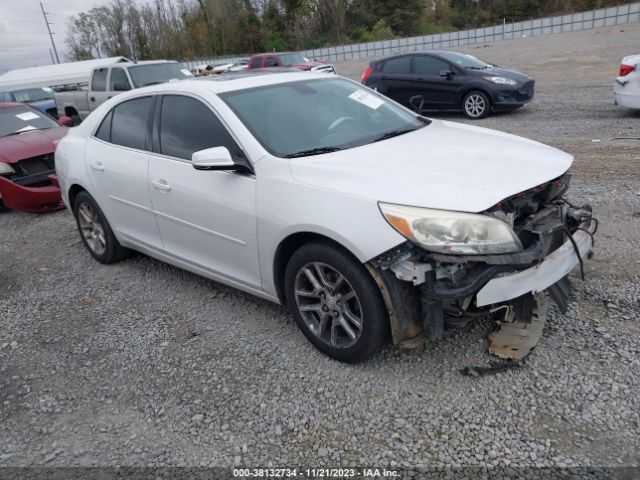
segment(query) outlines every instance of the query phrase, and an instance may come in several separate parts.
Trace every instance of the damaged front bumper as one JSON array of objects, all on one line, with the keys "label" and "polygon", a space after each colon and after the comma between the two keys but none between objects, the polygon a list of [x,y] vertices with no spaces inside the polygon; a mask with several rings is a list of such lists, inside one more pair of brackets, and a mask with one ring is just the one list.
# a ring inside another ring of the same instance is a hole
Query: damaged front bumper
[{"label": "damaged front bumper", "polygon": [[12,180],[0,176],[0,199],[4,204],[6,208],[31,213],[40,213],[58,210],[65,208],[61,198],[61,190],[56,176],[51,171],[46,173],[17,178]]},{"label": "damaged front bumper", "polygon": [[[541,335],[547,308],[543,304],[545,290],[563,311],[567,307],[570,285],[567,276],[578,264],[583,274],[583,259],[590,254],[597,225],[589,206],[577,208],[562,200],[557,200],[541,207],[537,212],[529,214],[516,229],[526,249],[516,254],[484,255],[449,255],[432,253],[408,242],[372,260],[367,266],[380,288],[388,310],[394,343],[407,347],[417,346],[427,339],[438,340],[449,332],[461,330],[483,316],[498,315],[504,324],[510,324],[510,334],[499,336],[493,353],[510,358],[520,358],[533,347]],[[519,353],[504,354],[513,339],[527,345]]]}]

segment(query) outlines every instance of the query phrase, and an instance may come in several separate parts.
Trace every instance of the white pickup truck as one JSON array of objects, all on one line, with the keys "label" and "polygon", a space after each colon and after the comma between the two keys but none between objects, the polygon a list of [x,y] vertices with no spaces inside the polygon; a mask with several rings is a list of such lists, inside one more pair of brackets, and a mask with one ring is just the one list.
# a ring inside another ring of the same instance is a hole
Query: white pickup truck
[{"label": "white pickup truck", "polygon": [[193,78],[192,74],[179,63],[172,61],[141,61],[139,62],[122,62],[94,69],[88,87],[77,86],[70,90],[56,91],[55,98],[58,110],[73,119],[75,125],[79,124],[92,111],[104,102],[121,92],[150,85],[189,78]]}]

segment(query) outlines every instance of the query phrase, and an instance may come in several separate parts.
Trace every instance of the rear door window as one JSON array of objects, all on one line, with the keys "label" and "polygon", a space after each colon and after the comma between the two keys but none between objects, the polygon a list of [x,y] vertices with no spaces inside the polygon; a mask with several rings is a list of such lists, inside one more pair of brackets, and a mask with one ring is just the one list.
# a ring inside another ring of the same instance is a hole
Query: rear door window
[{"label": "rear door window", "polygon": [[111,143],[141,150],[146,150],[146,145],[148,128],[149,116],[152,104],[152,97],[142,97],[124,102],[114,107],[111,125]]},{"label": "rear door window", "polygon": [[94,71],[92,82],[92,91],[106,91],[107,74],[108,70],[107,68],[103,68]]},{"label": "rear door window", "polygon": [[382,68],[382,72],[386,74],[410,74],[411,59],[410,55],[401,57],[390,59],[385,62]]},{"label": "rear door window", "polygon": [[227,148],[233,156],[242,156],[241,151],[225,127],[214,113],[202,102],[193,98],[179,95],[167,95],[163,97],[160,119],[160,153],[174,157],[190,160],[193,153],[204,149],[223,146]]},{"label": "rear door window", "polygon": [[441,72],[451,70],[451,68],[448,63],[435,57],[424,55],[418,55],[414,57],[413,70],[415,74],[430,75],[439,75]]},{"label": "rear door window", "polygon": [[100,126],[95,135],[98,138],[104,141],[109,142],[111,141],[111,125],[113,113],[113,110],[108,113],[108,114],[103,120]]}]

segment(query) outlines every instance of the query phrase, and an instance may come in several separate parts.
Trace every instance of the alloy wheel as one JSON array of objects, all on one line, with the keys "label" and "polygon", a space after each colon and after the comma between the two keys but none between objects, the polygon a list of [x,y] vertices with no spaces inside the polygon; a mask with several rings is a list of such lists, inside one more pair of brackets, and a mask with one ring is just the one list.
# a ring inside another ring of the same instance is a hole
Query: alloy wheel
[{"label": "alloy wheel", "polygon": [[81,232],[86,243],[91,250],[97,255],[102,255],[106,249],[106,238],[104,229],[99,219],[97,211],[92,205],[82,202],[78,208],[78,220]]},{"label": "alloy wheel", "polygon": [[481,117],[484,113],[487,107],[485,99],[481,95],[477,94],[472,94],[466,98],[464,107],[466,112],[470,117],[475,118]]},{"label": "alloy wheel", "polygon": [[341,273],[330,265],[320,262],[311,262],[302,267],[298,272],[295,279],[294,290],[296,305],[307,328],[324,343],[334,348],[349,348],[357,343],[362,333],[363,323],[363,317],[362,308],[358,297],[353,287]]}]

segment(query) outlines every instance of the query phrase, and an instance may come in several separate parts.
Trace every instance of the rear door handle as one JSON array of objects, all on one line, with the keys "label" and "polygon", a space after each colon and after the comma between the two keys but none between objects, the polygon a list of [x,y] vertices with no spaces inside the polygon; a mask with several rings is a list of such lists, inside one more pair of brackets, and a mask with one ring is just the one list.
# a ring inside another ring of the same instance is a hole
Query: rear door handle
[{"label": "rear door handle", "polygon": [[161,180],[157,181],[151,181],[152,185],[158,190],[163,191],[171,191],[171,186],[164,180]]},{"label": "rear door handle", "polygon": [[98,162],[98,163],[91,164],[91,168],[95,171],[104,171],[105,169],[103,165],[102,164]]},{"label": "rear door handle", "polygon": [[93,97],[90,97],[90,101],[93,102],[95,102],[95,97],[91,96]]}]

